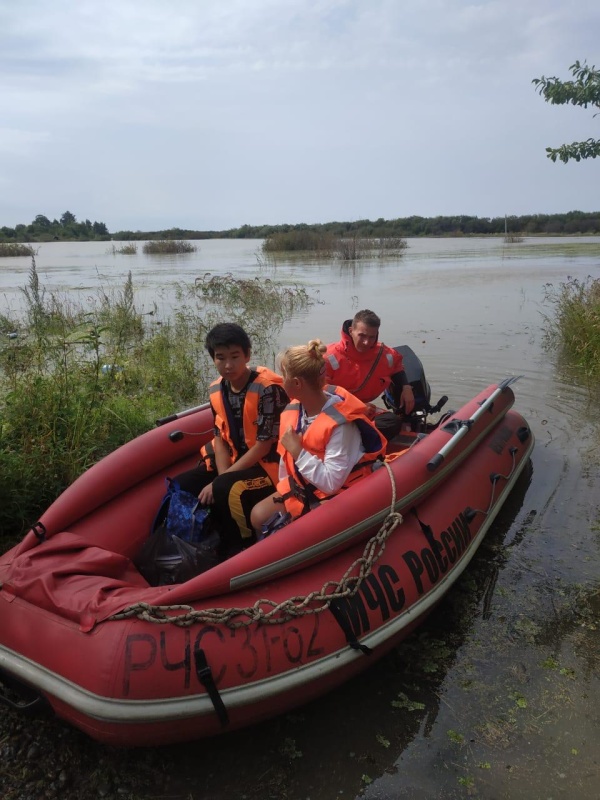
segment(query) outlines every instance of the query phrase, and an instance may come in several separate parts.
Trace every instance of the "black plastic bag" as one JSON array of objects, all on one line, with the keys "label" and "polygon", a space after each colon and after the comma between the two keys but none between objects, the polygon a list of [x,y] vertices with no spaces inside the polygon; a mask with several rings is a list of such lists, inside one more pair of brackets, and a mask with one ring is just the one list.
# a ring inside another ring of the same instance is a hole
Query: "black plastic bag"
[{"label": "black plastic bag", "polygon": [[150,585],[155,586],[170,585],[185,582],[218,564],[217,550],[219,538],[217,533],[211,533],[202,542],[195,544],[187,542],[176,536],[171,536],[164,525],[160,525],[151,535],[144,545],[135,563],[140,572]]}]

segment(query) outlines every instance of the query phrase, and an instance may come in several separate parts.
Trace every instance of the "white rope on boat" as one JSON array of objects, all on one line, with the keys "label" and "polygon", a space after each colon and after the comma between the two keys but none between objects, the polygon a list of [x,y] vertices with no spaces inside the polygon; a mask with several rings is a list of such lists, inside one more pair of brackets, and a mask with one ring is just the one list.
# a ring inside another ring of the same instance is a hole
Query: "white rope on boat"
[{"label": "white rope on boat", "polygon": [[223,624],[232,629],[242,628],[255,624],[278,624],[310,614],[317,614],[327,610],[333,600],[354,596],[371,573],[374,565],[383,553],[388,539],[397,526],[403,522],[402,514],[395,511],[396,495],[396,483],[391,467],[387,462],[383,462],[390,478],[392,493],[390,509],[378,532],[367,541],[362,556],[354,561],[338,581],[327,581],[320,589],[305,596],[297,596],[278,603],[268,599],[257,600],[253,606],[244,608],[218,608],[197,610],[189,605],[153,605],[141,602],[130,606],[118,613],[111,616],[107,620],[120,620],[134,617],[156,624],[172,624],[183,627],[200,623]]}]

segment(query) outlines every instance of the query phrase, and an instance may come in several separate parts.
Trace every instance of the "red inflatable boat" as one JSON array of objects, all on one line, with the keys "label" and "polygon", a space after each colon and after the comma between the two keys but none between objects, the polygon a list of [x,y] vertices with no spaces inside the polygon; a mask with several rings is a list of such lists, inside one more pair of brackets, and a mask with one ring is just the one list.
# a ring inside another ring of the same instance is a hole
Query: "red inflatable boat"
[{"label": "red inflatable boat", "polygon": [[534,440],[524,419],[513,410],[512,379],[490,386],[456,412],[449,412],[434,426],[426,420],[431,408],[424,378],[412,383],[421,394],[407,431],[390,443],[389,452],[401,454],[352,488],[250,548],[183,584],[150,587],[132,563],[149,534],[166,479],[196,462],[199,447],[212,435],[211,411],[207,406],[184,412],[117,450],[85,473],[55,501],[20,544],[0,558],[0,691],[0,700],[19,707],[47,701],[56,713],[94,738],[115,745],[154,745],[201,737],[247,725],[302,704],[370,666],[415,628],[461,575],[528,460]]}]

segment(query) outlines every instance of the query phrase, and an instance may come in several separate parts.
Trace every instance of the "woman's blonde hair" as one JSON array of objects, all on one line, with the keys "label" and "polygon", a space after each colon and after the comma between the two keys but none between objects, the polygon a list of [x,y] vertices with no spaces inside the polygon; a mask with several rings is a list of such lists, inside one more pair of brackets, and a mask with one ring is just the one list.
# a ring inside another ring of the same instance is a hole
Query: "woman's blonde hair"
[{"label": "woman's blonde hair", "polygon": [[325,368],[324,354],[327,348],[320,339],[314,339],[309,341],[307,345],[300,345],[287,348],[280,356],[280,363],[287,376],[302,378],[315,388],[319,388],[324,384]]}]

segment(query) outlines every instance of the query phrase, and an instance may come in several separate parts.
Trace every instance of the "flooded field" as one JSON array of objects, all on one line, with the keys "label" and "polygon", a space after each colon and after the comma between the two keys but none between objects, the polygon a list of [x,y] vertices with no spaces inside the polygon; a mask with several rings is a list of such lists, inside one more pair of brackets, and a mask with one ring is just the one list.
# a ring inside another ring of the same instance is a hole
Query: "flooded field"
[{"label": "flooded field", "polygon": [[[552,238],[507,245],[500,239],[413,240],[400,260],[339,265],[294,259],[263,262],[257,241],[200,241],[197,253],[174,257],[109,256],[106,243],[41,245],[36,259],[41,281],[51,290],[86,296],[99,288],[122,283],[130,269],[144,306],[166,316],[175,305],[174,280],[189,281],[208,272],[304,284],[316,302],[287,322],[279,336],[280,347],[317,338],[337,340],[342,322],[360,308],[370,307],[382,317],[382,338],[389,344],[409,344],[422,360],[434,400],[446,393],[454,409],[487,385],[511,375],[522,375],[515,388],[517,410],[525,416],[537,440],[533,458],[462,579],[416,634],[357,679],[293,713],[218,739],[159,749],[116,751],[96,744],[52,718],[26,720],[1,707],[0,755],[7,800],[35,797],[112,797],[182,800],[312,800],[469,798],[565,798],[587,800],[597,797],[598,741],[600,733],[600,499],[600,397],[544,347],[544,316],[552,312],[544,299],[547,285],[575,278],[600,277],[600,240]],[[0,308],[18,309],[29,266],[28,259],[1,259],[0,264]],[[36,753],[34,731],[43,731],[45,753]]]}]

